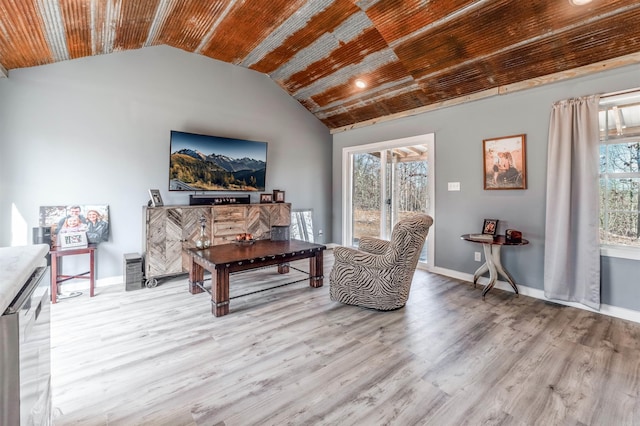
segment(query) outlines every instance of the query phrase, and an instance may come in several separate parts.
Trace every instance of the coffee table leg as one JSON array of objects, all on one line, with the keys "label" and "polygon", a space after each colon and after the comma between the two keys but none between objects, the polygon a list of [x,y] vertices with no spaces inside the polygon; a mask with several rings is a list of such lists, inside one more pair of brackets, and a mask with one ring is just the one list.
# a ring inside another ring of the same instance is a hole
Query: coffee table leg
[{"label": "coffee table leg", "polygon": [[204,281],[204,268],[192,260],[191,263],[191,267],[189,271],[189,292],[192,294],[198,294],[204,291],[202,288],[197,285],[198,283],[202,285]]},{"label": "coffee table leg", "polygon": [[289,263],[284,263],[282,264],[278,264],[277,266],[277,270],[279,274],[286,274],[290,272],[290,267]]},{"label": "coffee table leg", "polygon": [[215,273],[212,272],[212,280],[215,276],[215,282],[212,283],[212,314],[217,317],[225,315],[229,313],[229,270],[223,266],[215,270]]},{"label": "coffee table leg", "polygon": [[319,250],[314,256],[310,257],[309,261],[310,275],[310,286],[316,288],[323,286],[323,251]]}]

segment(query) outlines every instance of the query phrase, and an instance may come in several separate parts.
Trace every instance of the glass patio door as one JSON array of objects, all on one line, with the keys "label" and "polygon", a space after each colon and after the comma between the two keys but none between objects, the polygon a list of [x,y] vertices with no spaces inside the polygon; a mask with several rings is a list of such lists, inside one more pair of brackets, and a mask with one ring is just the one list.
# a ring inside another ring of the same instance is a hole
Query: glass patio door
[{"label": "glass patio door", "polygon": [[[403,218],[419,212],[433,215],[433,135],[422,136],[345,149],[343,159],[345,163],[344,202],[343,240],[346,245],[357,247],[361,237],[366,236],[389,239],[394,225]],[[428,265],[429,244],[425,244],[420,262]],[[433,241],[431,228],[429,240]]]}]

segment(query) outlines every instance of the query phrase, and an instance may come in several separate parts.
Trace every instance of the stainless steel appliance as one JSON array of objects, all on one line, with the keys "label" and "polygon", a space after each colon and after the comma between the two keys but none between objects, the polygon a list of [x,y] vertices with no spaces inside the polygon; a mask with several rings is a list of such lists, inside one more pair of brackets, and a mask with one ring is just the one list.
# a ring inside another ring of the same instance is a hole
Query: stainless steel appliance
[{"label": "stainless steel appliance", "polygon": [[50,351],[50,269],[45,265],[36,268],[0,318],[0,426],[26,425],[51,425],[51,378]]}]

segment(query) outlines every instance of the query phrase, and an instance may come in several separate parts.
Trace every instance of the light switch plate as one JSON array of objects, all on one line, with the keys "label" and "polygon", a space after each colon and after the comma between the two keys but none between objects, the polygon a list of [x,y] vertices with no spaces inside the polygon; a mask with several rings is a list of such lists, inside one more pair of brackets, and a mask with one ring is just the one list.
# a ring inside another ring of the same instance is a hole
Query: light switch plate
[{"label": "light switch plate", "polygon": [[448,182],[448,191],[461,191],[460,182]]}]

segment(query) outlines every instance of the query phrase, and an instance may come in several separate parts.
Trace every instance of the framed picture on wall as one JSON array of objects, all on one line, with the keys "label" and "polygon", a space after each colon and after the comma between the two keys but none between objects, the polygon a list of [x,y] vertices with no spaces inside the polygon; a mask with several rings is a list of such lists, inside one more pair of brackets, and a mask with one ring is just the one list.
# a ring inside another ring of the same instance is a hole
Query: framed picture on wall
[{"label": "framed picture on wall", "polygon": [[526,135],[522,134],[521,135],[509,136],[483,140],[483,156],[484,190],[522,189],[526,189]]}]

